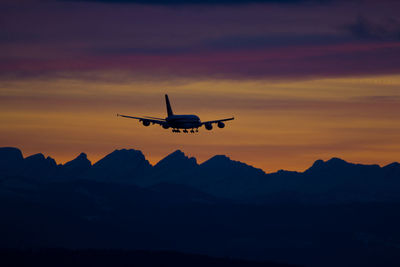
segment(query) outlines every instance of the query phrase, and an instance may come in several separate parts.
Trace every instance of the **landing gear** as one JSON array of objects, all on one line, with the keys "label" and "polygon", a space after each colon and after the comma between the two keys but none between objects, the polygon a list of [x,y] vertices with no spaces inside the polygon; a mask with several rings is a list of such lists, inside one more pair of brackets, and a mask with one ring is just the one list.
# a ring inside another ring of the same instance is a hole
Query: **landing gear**
[{"label": "landing gear", "polygon": [[[183,129],[182,132],[184,133],[190,133],[188,132],[193,133],[198,133],[198,128],[194,129],[193,127],[189,132],[187,129]],[[175,133],[180,133],[181,131],[178,129],[172,129],[172,132]]]}]

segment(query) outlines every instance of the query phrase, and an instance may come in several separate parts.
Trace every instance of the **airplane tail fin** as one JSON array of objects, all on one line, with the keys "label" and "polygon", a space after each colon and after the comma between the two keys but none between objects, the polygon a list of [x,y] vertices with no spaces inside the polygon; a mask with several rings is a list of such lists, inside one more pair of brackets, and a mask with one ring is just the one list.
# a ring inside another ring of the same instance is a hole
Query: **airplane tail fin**
[{"label": "airplane tail fin", "polygon": [[169,116],[173,115],[172,109],[170,103],[167,93],[165,96],[167,111],[167,115]]}]

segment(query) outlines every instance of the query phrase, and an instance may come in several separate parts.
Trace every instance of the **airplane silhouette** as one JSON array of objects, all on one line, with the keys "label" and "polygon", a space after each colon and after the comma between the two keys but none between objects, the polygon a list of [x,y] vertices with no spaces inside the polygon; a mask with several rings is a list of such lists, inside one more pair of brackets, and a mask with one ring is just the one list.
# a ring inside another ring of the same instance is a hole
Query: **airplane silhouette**
[{"label": "airplane silhouette", "polygon": [[140,121],[144,126],[148,126],[151,124],[157,124],[161,125],[165,129],[172,128],[172,132],[176,133],[180,133],[182,128],[184,133],[188,133],[188,129],[192,129],[190,131],[191,133],[198,132],[198,128],[204,125],[207,130],[212,130],[213,126],[212,124],[216,123],[219,128],[225,128],[224,120],[225,121],[233,120],[235,118],[229,118],[211,121],[201,122],[199,117],[195,115],[174,115],[171,106],[169,99],[167,93],[165,96],[167,112],[167,116],[165,119],[154,117],[147,116],[139,117],[130,116],[117,114],[117,116],[128,118],[136,119]]}]

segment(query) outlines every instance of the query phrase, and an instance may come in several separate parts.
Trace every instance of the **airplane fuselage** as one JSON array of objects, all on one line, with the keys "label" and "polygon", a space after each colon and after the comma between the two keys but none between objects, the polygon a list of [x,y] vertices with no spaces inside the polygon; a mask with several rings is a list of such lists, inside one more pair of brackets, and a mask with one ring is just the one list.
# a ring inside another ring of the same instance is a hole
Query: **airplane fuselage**
[{"label": "airplane fuselage", "polygon": [[170,115],[165,119],[167,123],[168,127],[172,128],[181,129],[191,129],[200,127],[202,125],[199,117],[195,115]]},{"label": "airplane fuselage", "polygon": [[225,126],[224,122],[232,120],[235,118],[228,118],[216,120],[201,122],[199,117],[195,115],[175,115],[172,110],[168,95],[165,95],[166,106],[167,112],[167,116],[165,119],[161,118],[147,116],[139,117],[124,115],[117,114],[117,116],[139,120],[144,126],[149,126],[152,124],[157,124],[161,126],[165,129],[172,128],[172,132],[177,133],[181,132],[180,129],[183,129],[183,133],[189,133],[188,129],[192,129],[190,131],[191,133],[198,132],[198,128],[204,125],[207,130],[212,130],[213,128],[212,124],[217,124],[218,128],[224,128]]}]

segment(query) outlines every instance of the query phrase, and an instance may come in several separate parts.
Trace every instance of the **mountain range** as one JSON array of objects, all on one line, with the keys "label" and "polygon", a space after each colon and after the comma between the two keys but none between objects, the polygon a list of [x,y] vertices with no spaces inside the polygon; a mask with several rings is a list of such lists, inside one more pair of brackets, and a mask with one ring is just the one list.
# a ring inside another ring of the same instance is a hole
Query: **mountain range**
[{"label": "mountain range", "polygon": [[18,148],[3,147],[0,152],[0,248],[34,249],[47,248],[118,250],[176,251],[186,253],[198,253],[212,256],[277,262],[308,266],[400,266],[400,214],[400,163],[393,163],[386,166],[353,164],[337,158],[326,161],[318,160],[304,172],[281,171],[269,173],[221,155],[215,156],[201,164],[178,149],[153,166],[147,161],[142,152],[132,149],[116,150],[92,165],[84,153],[64,164],[57,164],[54,159],[37,154],[24,158]]},{"label": "mountain range", "polygon": [[86,154],[82,153],[74,159],[64,164],[57,165],[55,160],[42,154],[37,154],[24,158],[18,148],[5,147],[0,149],[0,177],[38,178],[42,181],[53,182],[82,179],[108,183],[116,183],[134,185],[146,188],[154,188],[164,186],[182,186],[203,192],[215,197],[243,202],[264,203],[279,201],[284,201],[329,203],[400,200],[400,164],[395,162],[383,167],[376,165],[366,165],[349,163],[339,158],[333,158],[327,161],[318,160],[304,172],[280,171],[273,173],[266,173],[262,170],[238,161],[235,161],[224,155],[217,155],[199,165],[195,158],[189,158],[182,151],[178,150],[168,155],[153,166],[148,162],[141,151],[133,149],[127,149],[115,150],[97,162],[93,164],[88,160]]}]

